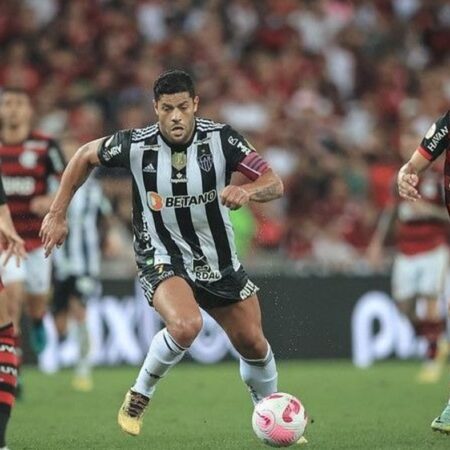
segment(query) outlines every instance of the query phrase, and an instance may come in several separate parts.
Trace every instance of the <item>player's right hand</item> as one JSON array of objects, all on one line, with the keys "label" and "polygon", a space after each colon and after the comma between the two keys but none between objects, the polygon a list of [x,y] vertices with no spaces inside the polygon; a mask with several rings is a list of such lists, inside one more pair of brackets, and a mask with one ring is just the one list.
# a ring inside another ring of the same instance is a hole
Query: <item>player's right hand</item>
[{"label": "player's right hand", "polygon": [[22,238],[19,236],[14,228],[8,224],[0,220],[0,239],[3,250],[2,253],[3,261],[2,263],[4,267],[8,262],[10,258],[14,256],[16,260],[16,265],[19,266],[21,261],[26,258],[25,244]]},{"label": "player's right hand", "polygon": [[398,190],[400,197],[408,200],[415,201],[421,198],[421,197],[417,189],[419,178],[417,174],[408,172],[403,168],[398,172],[397,183]]},{"label": "player's right hand", "polygon": [[45,257],[48,257],[51,253],[54,247],[57,246],[58,247],[62,245],[68,233],[68,229],[67,222],[65,215],[59,213],[53,212],[48,212],[44,218],[42,223],[39,235],[42,241],[44,247],[45,253]]}]

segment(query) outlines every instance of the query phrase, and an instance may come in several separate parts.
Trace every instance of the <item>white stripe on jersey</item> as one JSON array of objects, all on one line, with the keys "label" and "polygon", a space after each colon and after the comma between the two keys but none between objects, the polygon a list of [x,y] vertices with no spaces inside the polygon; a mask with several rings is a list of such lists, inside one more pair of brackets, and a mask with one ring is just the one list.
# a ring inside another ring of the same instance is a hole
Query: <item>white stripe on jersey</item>
[{"label": "white stripe on jersey", "polygon": [[147,195],[143,179],[142,161],[144,150],[143,144],[138,144],[132,143],[130,150],[130,168],[138,189],[139,194],[144,216],[148,225],[151,238],[152,244],[155,249],[155,254],[167,255],[168,254],[167,250],[162,242],[159,238],[152,215],[147,203]]},{"label": "white stripe on jersey", "polygon": [[[161,215],[165,226],[169,230],[172,237],[182,254],[184,263],[190,277],[193,278],[193,273],[191,269],[193,262],[192,252],[190,247],[187,242],[183,239],[176,216],[175,208],[163,208],[161,211]],[[161,136],[158,136],[158,143],[161,147],[161,149],[158,153],[157,174],[157,185],[158,193],[164,197],[172,196],[172,185],[171,181],[172,175],[171,150],[162,139]]]}]

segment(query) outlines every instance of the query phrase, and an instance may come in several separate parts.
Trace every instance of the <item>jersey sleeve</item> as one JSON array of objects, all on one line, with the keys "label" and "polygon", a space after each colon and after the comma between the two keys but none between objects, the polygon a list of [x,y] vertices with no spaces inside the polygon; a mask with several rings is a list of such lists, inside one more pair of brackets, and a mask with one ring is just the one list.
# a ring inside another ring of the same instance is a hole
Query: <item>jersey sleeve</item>
[{"label": "jersey sleeve", "polygon": [[239,133],[231,127],[227,125],[221,131],[222,147],[226,161],[227,171],[229,174],[232,172],[238,171],[242,173],[252,180],[256,179],[269,168],[267,162],[260,156],[249,142]]},{"label": "jersey sleeve", "polygon": [[444,151],[450,147],[450,136],[449,132],[450,122],[450,110],[433,123],[425,135],[418,149],[422,156],[431,161],[433,161],[439,157]]},{"label": "jersey sleeve", "polygon": [[121,130],[105,139],[100,145],[98,152],[99,159],[102,165],[108,167],[113,167],[130,168],[130,159],[131,137],[131,130]]},{"label": "jersey sleeve", "polygon": [[3,184],[1,177],[0,178],[0,205],[4,205],[6,202],[6,195]]},{"label": "jersey sleeve", "polygon": [[66,165],[65,157],[64,157],[61,149],[58,143],[54,140],[50,140],[48,150],[48,175],[55,176],[58,178],[61,177]]}]

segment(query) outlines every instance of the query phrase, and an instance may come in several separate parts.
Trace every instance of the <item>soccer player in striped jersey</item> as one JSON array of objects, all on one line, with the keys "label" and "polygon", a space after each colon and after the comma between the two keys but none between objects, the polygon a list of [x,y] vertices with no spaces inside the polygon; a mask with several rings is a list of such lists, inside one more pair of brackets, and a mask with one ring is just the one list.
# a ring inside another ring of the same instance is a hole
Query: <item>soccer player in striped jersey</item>
[{"label": "soccer player in striped jersey", "polygon": [[[447,111],[444,115],[434,122],[423,138],[419,146],[415,151],[409,161],[400,169],[397,179],[397,183],[399,194],[402,198],[415,202],[421,199],[421,195],[418,188],[421,174],[445,151],[444,181],[445,201],[448,212],[450,213],[450,111]],[[450,398],[448,403],[440,415],[434,419],[431,426],[433,430],[450,434]],[[431,240],[435,236],[430,236]]]},{"label": "soccer player in striped jersey", "polygon": [[[31,100],[27,92],[20,88],[4,88],[0,94],[0,146],[1,172],[13,222],[18,232],[24,238],[28,257],[19,268],[11,262],[2,269],[1,273],[17,333],[19,333],[19,323],[22,310],[21,305],[25,302],[27,311],[32,321],[31,334],[31,343],[37,354],[45,347],[45,332],[43,324],[43,317],[46,311],[50,284],[51,261],[45,258],[39,231],[43,216],[48,210],[53,198],[51,192],[65,165],[59,146],[55,141],[32,130],[33,110]],[[20,348],[20,335],[16,340],[16,345]]]},{"label": "soccer player in striped jersey", "polygon": [[[14,404],[17,379],[17,358],[14,337],[14,326],[8,308],[8,303],[3,289],[3,285],[0,279],[0,388],[0,450],[8,450],[6,446],[6,431],[12,408]],[[3,265],[8,263],[10,259],[14,264],[19,265],[21,259],[25,258],[25,249],[24,242],[18,235],[13,224],[8,206],[6,204],[6,197],[2,182],[0,177],[0,246],[4,253]],[[12,260],[11,256],[16,256]]]},{"label": "soccer player in striped jersey", "polygon": [[[111,207],[108,199],[104,196],[100,183],[94,177],[90,177],[87,181],[75,194],[68,211],[69,234],[61,247],[54,252],[54,282],[52,310],[59,338],[62,342],[67,335],[69,318],[73,318],[76,325],[76,335],[79,351],[78,361],[75,367],[75,375],[72,381],[73,388],[80,391],[90,391],[93,386],[89,356],[90,340],[86,322],[86,304],[89,298],[98,292],[99,283],[101,252],[101,241],[98,229],[99,219],[107,219],[111,213]],[[77,141],[67,140],[63,147],[66,159],[70,159],[77,149]]]},{"label": "soccer player in striped jersey", "polygon": [[[260,309],[257,294],[258,288],[249,278],[236,256],[232,226],[229,217],[229,210],[237,209],[251,201],[266,202],[280,197],[283,193],[283,185],[280,179],[244,138],[229,126],[195,117],[199,102],[191,77],[185,71],[173,70],[161,75],[154,83],[154,107],[159,121],[145,128],[120,131],[109,137],[95,140],[81,147],[67,166],[55,199],[42,225],[41,234],[47,255],[56,246],[62,244],[67,234],[66,213],[73,195],[95,166],[123,167],[131,171],[133,186],[133,209],[134,245],[141,284],[148,302],[162,317],[165,327],[155,335],[135,383],[127,393],[118,415],[119,426],[127,433],[135,436],[140,433],[143,415],[158,382],[184,355],[202,328],[201,306],[223,327],[240,356],[240,372],[254,403],[277,390],[277,372],[273,354],[262,330]],[[240,186],[229,185],[231,176],[236,170],[247,176],[249,182]]]}]

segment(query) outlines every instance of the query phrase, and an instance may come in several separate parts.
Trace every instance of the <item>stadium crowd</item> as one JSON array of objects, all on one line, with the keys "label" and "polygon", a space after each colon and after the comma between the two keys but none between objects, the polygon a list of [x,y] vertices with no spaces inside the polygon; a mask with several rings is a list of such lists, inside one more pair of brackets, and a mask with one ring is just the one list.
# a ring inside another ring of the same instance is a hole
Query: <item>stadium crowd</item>
[{"label": "stadium crowd", "polygon": [[[201,101],[200,115],[226,122],[244,133],[283,178],[287,194],[283,200],[236,215],[237,236],[243,241],[242,250],[253,254],[244,244],[253,236],[254,246],[294,260],[299,267],[310,264],[342,269],[361,264],[381,210],[390,200],[393,177],[402,162],[398,149],[399,130],[411,128],[421,135],[448,106],[450,99],[450,4],[444,0],[384,0],[351,2],[340,0],[93,0],[1,0],[0,5],[0,85],[25,87],[32,93],[37,111],[36,127],[59,138],[61,142],[82,143],[107,134],[118,128],[142,127],[154,118],[151,101],[151,85],[162,69],[175,67],[186,69],[195,76]],[[112,178],[99,172],[105,189],[126,229],[130,222],[129,181],[120,171]]]}]

